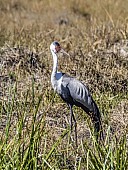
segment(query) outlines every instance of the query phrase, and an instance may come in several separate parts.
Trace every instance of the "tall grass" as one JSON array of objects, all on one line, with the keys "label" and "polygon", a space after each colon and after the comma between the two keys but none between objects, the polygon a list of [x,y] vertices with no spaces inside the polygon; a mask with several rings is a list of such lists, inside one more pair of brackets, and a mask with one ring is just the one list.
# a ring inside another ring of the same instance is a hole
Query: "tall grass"
[{"label": "tall grass", "polygon": [[[40,109],[42,101],[42,95],[37,97],[36,95],[35,86],[32,78],[32,82],[26,93],[22,96],[18,96],[17,87],[17,82],[14,87],[10,87],[8,90],[9,94],[7,100],[1,102],[0,112],[3,113],[3,108],[4,111],[6,122],[4,125],[3,132],[1,136],[0,149],[0,169],[105,169],[119,169],[126,170],[128,165],[127,144],[127,131],[125,130],[122,135],[118,136],[115,134],[112,135],[110,126],[108,126],[107,132],[105,136],[105,141],[98,144],[92,134],[91,140],[82,140],[79,144],[78,148],[75,149],[73,144],[69,137],[68,141],[65,140],[70,134],[70,130],[68,128],[64,129],[61,133],[53,143],[52,145],[49,145],[50,136],[48,134],[48,130],[46,124],[46,114],[44,109],[42,114]],[[3,118],[1,117],[1,123]]]}]

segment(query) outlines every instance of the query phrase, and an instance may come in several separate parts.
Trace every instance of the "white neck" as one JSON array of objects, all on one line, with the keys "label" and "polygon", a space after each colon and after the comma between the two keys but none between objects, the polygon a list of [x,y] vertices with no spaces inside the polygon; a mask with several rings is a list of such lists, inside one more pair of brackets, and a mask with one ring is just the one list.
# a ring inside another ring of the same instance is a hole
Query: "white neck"
[{"label": "white neck", "polygon": [[52,51],[51,51],[53,58],[53,68],[51,76],[51,82],[53,86],[56,84],[57,80],[56,81],[56,76],[58,65],[58,59],[56,54]]}]

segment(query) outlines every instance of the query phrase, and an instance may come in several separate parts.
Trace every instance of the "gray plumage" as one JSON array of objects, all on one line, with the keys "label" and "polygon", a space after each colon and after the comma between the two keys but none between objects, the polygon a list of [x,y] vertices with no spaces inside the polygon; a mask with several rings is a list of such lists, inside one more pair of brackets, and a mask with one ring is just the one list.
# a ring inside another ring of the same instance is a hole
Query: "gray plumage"
[{"label": "gray plumage", "polygon": [[98,139],[98,133],[103,136],[101,122],[100,113],[98,108],[89,91],[85,85],[83,83],[76,79],[68,75],[57,71],[58,63],[58,59],[57,54],[60,52],[64,53],[67,55],[68,55],[61,47],[59,43],[58,42],[54,42],[50,45],[50,49],[53,57],[53,69],[51,77],[51,81],[53,88],[61,97],[68,105],[70,109],[70,119],[71,129],[72,131],[73,122],[72,124],[73,119],[75,123],[75,128],[76,144],[77,146],[77,124],[72,109],[73,105],[75,105],[82,108],[91,118],[92,121],[94,125],[95,132]]},{"label": "gray plumage", "polygon": [[76,104],[75,105],[79,104],[77,105],[81,104],[87,108],[91,111],[93,111],[92,100],[91,96],[88,90],[85,85],[81,83],[81,82],[74,78],[69,76],[70,75],[64,74],[62,77],[60,89],[60,94],[63,99],[68,103],[72,104],[72,105]]}]

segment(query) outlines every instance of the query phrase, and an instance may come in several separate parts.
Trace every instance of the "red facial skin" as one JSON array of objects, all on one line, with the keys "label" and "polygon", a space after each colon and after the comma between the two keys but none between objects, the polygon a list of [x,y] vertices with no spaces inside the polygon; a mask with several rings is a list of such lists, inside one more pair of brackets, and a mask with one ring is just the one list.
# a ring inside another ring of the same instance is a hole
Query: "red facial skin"
[{"label": "red facial skin", "polygon": [[57,53],[61,50],[61,46],[55,46],[56,52]]}]

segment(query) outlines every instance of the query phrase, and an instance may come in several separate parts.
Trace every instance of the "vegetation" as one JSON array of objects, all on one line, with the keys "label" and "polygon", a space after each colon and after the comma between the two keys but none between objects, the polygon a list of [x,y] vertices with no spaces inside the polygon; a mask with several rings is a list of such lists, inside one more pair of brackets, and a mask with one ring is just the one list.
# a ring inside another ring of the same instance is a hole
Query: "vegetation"
[{"label": "vegetation", "polygon": [[[122,1],[106,0],[70,0],[72,1],[47,0],[16,0],[10,1],[8,0],[0,1],[0,94],[0,169],[4,169],[8,170],[13,169],[21,170],[32,169],[57,170],[61,169],[68,170],[102,170],[127,170],[128,164],[128,92],[128,17],[128,4],[127,0]],[[75,147],[74,137],[74,133],[71,134],[69,124],[69,111],[65,103],[54,92],[51,87],[50,78],[52,67],[52,59],[49,48],[50,44],[56,39],[70,55],[70,57],[62,56],[59,57],[59,69],[77,78],[87,85],[99,107],[101,112],[105,141],[98,144],[93,135],[93,126],[88,116],[80,108],[74,107],[75,114],[77,122],[78,140],[78,148]]]}]

